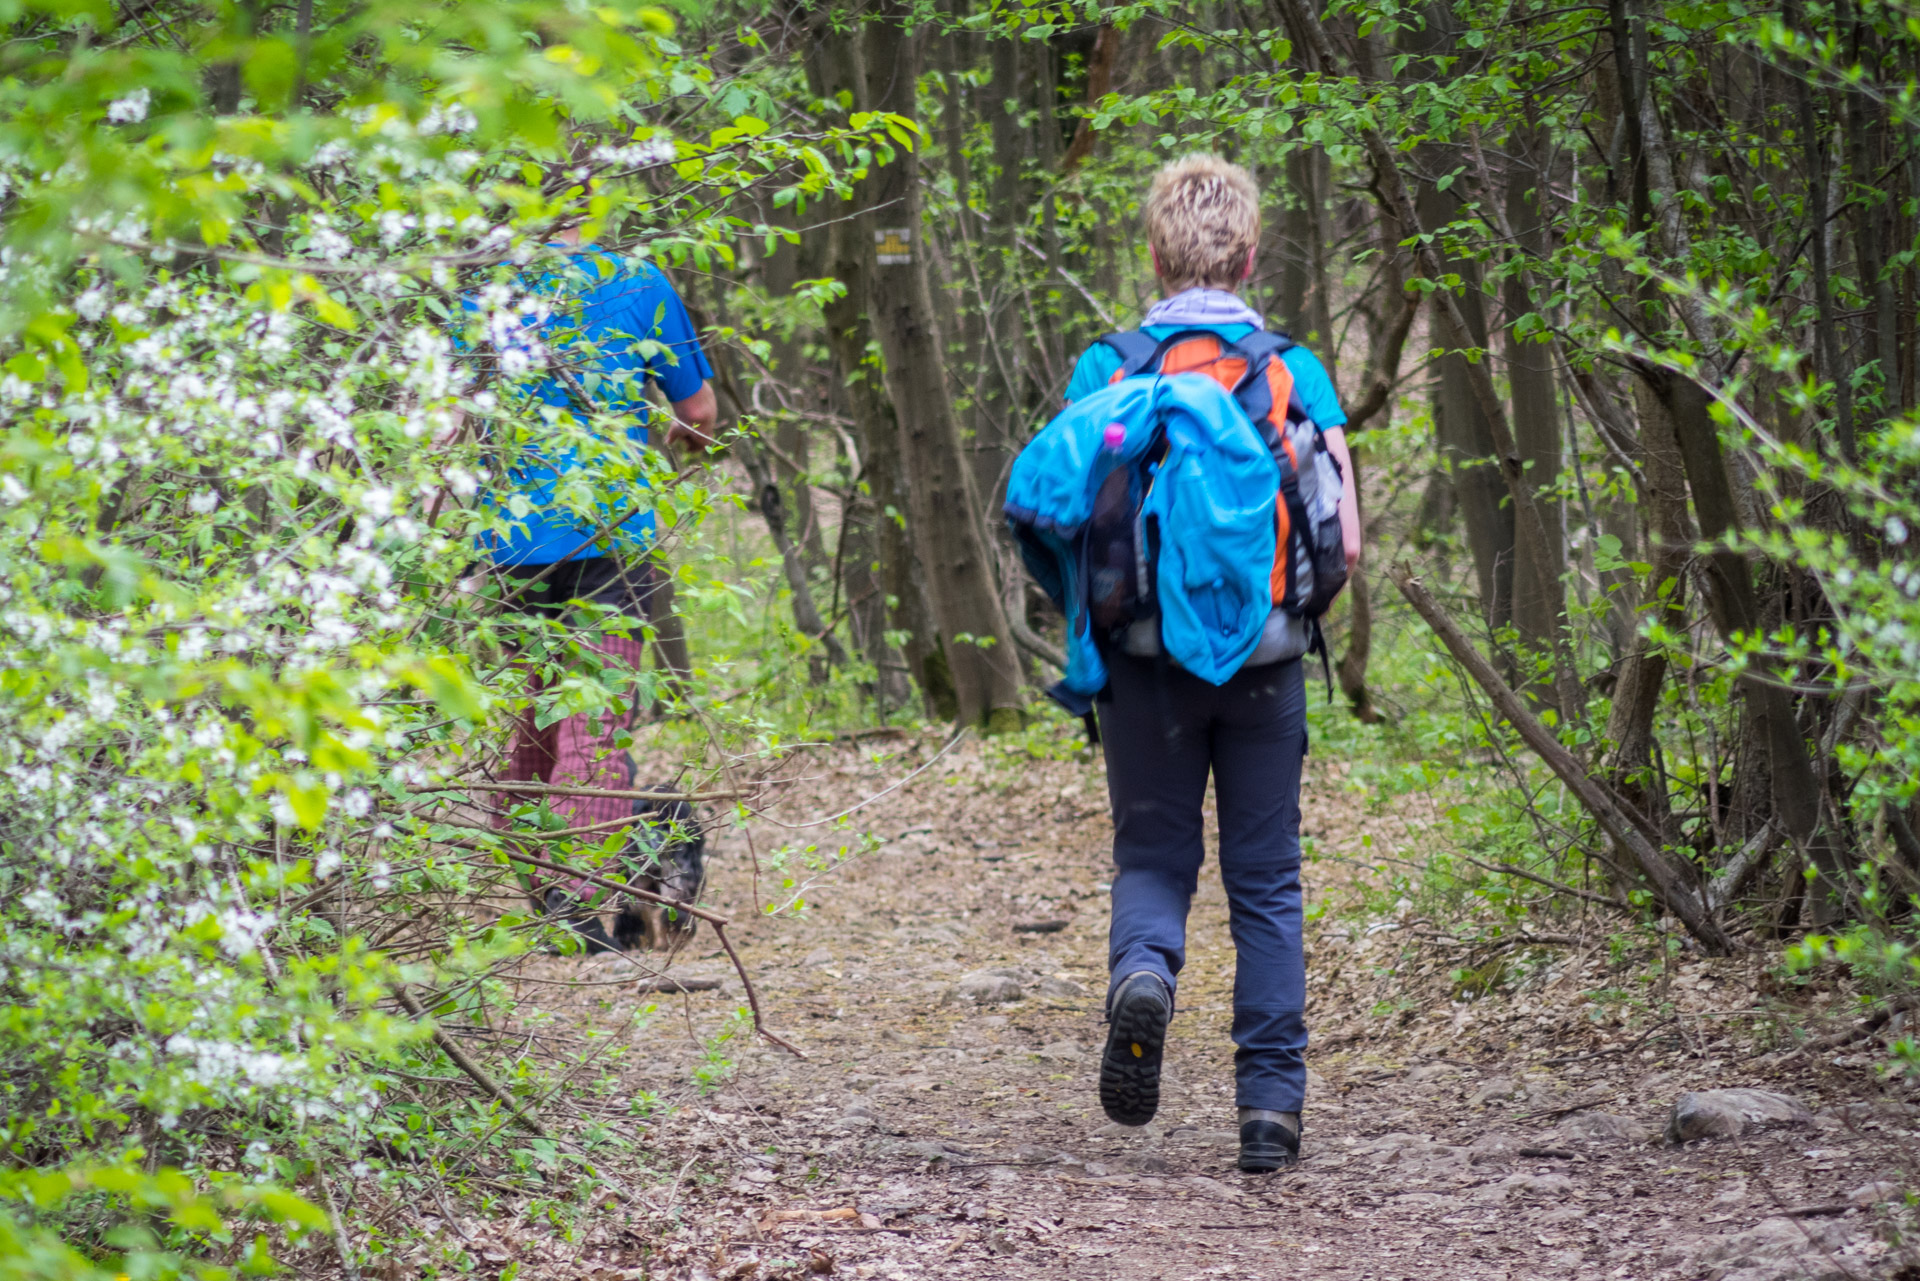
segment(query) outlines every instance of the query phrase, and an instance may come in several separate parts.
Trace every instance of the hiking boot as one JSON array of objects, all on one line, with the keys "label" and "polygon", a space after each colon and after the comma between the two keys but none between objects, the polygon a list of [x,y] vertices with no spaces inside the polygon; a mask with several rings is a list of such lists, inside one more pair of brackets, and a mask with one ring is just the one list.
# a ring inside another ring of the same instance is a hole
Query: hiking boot
[{"label": "hiking boot", "polygon": [[1238,1170],[1251,1173],[1268,1173],[1298,1164],[1300,1121],[1299,1113],[1287,1113],[1242,1107],[1239,1111],[1240,1123],[1240,1144]]},{"label": "hiking boot", "polygon": [[1172,995],[1166,983],[1152,972],[1141,971],[1128,976],[1115,991],[1109,1005],[1109,1035],[1100,1065],[1099,1090],[1101,1104],[1108,1118],[1123,1126],[1143,1126],[1157,1114],[1165,1032],[1172,1013]]}]

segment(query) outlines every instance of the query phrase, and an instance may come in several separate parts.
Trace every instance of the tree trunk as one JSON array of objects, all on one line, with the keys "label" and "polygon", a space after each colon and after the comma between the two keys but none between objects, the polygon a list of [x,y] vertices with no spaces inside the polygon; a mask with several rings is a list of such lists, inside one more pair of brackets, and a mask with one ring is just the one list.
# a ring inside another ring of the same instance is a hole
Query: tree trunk
[{"label": "tree trunk", "polygon": [[[1111,89],[1114,65],[1120,47],[1120,33],[1110,22],[1101,26],[1088,62],[1086,104],[1092,110]],[[1091,118],[1082,118],[1062,162],[1062,174],[1069,174],[1092,153],[1096,135]]]},{"label": "tree trunk", "polygon": [[[1431,316],[1436,342],[1449,353],[1441,358],[1434,413],[1442,460],[1451,475],[1456,507],[1465,522],[1468,547],[1474,562],[1484,620],[1492,631],[1500,630],[1512,623],[1515,541],[1515,520],[1498,461],[1490,422],[1471,386],[1472,370],[1464,349],[1486,349],[1487,332],[1478,271],[1469,262],[1449,262],[1445,266],[1463,279],[1457,310],[1471,328],[1463,332],[1447,310],[1435,309]],[[1421,219],[1429,229],[1452,222],[1458,202],[1450,195],[1428,188],[1421,193]]]},{"label": "tree trunk", "polygon": [[[784,575],[789,588],[796,628],[804,635],[821,643],[828,663],[811,665],[812,682],[817,685],[825,683],[828,665],[845,665],[848,656],[818,607],[805,556],[789,527],[784,508],[785,496],[758,440],[742,439],[740,446],[740,458],[756,490],[757,505],[782,560]],[[740,410],[730,378],[723,380],[736,415]]]},{"label": "tree trunk", "polygon": [[[1037,289],[1030,285],[1023,310],[1038,360],[1037,371],[1042,386],[1054,394],[1063,391],[1069,375],[1062,328],[1080,309],[1081,300],[1074,291],[1064,291],[1052,305],[1047,305],[1047,291],[1054,285],[1056,268],[1062,264],[1062,246],[1058,223],[1059,215],[1058,173],[1067,141],[1063,136],[1055,51],[1047,44],[1030,45],[1034,74],[1030,83],[1037,115],[1035,127],[1025,136],[1032,141],[1039,187],[1035,194],[1039,207],[1038,247],[1043,257],[1038,265],[1044,282]],[[1015,255],[1025,275],[1031,255]]]},{"label": "tree trunk", "polygon": [[1286,161],[1286,183],[1280,197],[1284,203],[1280,216],[1279,282],[1272,309],[1277,315],[1280,323],[1303,342],[1310,325],[1305,310],[1310,284],[1310,254],[1307,246],[1314,230],[1307,206],[1307,184],[1301,180],[1308,166],[1303,149],[1288,154]]},{"label": "tree trunk", "polygon": [[1027,138],[1018,121],[1023,106],[1021,69],[1027,52],[1014,38],[995,38],[990,41],[991,80],[984,92],[984,111],[990,131],[993,175],[987,187],[985,250],[981,256],[982,286],[979,302],[984,345],[981,355],[988,368],[979,414],[1013,424],[1027,400],[1031,352],[1026,325],[1019,318],[1021,251],[1017,243],[1028,208],[1028,184],[1025,177]]},{"label": "tree trunk", "polygon": [[[1546,536],[1546,546],[1533,547],[1534,526],[1516,525],[1513,579],[1513,619],[1523,650],[1530,654],[1550,654],[1554,635],[1565,622],[1562,577],[1566,564],[1559,499],[1546,492],[1557,485],[1561,464],[1561,427],[1551,345],[1521,340],[1516,321],[1534,310],[1524,275],[1516,273],[1505,280],[1502,294],[1508,322],[1504,335],[1515,440],[1525,469],[1525,483],[1534,489],[1543,518],[1537,530]],[[1506,221],[1520,241],[1515,250],[1536,262],[1545,257],[1547,233],[1536,192],[1545,180],[1531,161],[1540,153],[1531,135],[1513,138],[1514,163],[1506,175]],[[1530,684],[1528,694],[1544,701],[1555,697],[1550,682],[1538,681]]]},{"label": "tree trunk", "polygon": [[987,113],[995,167],[990,215],[996,246],[1007,256],[1013,255],[1015,234],[1025,209],[1023,167],[1026,145],[1019,119],[1022,109],[1021,70],[1023,43],[1011,38],[997,38],[991,41],[991,78],[987,92]]},{"label": "tree trunk", "polygon": [[[853,480],[842,516],[835,556],[838,583],[852,645],[876,671],[872,692],[881,721],[908,703],[914,693],[908,665],[899,650],[888,641],[887,633],[903,610],[889,611],[888,601],[900,594],[889,591],[883,550],[882,525],[901,532],[877,507],[871,493],[867,454],[863,451],[857,464],[849,459],[844,470]],[[907,598],[919,601],[918,590],[910,581],[906,586]]]},{"label": "tree trunk", "polygon": [[[825,541],[816,513],[810,476],[810,435],[805,421],[778,412],[782,400],[761,396],[759,411],[776,418],[772,442],[778,451],[767,461],[793,515],[788,528],[810,575],[826,562]],[[807,386],[804,344],[797,333],[770,334],[769,364],[785,398],[802,412],[817,407],[817,390]],[[798,281],[816,272],[817,264],[803,263],[805,251],[813,246],[777,243],[774,252],[761,263],[761,278],[768,298],[789,299]],[[761,216],[768,218],[773,210],[765,209]]]},{"label": "tree trunk", "polygon": [[1676,634],[1687,627],[1684,586],[1695,537],[1688,511],[1684,467],[1666,408],[1645,383],[1635,385],[1640,426],[1638,463],[1644,480],[1641,501],[1649,536],[1647,553],[1650,569],[1642,585],[1625,654],[1620,663],[1607,728],[1611,749],[1608,773],[1623,798],[1650,818],[1666,839],[1671,839],[1670,802],[1656,769],[1654,727],[1669,663],[1664,649],[1640,634],[1640,620],[1647,619]]},{"label": "tree trunk", "polygon": [[[785,512],[785,495],[765,451],[764,440],[749,437],[741,442],[739,456],[755,491],[755,501],[781,559],[797,631],[822,645],[827,663],[812,663],[811,674],[814,685],[825,683],[828,664],[846,664],[846,653],[832,630],[832,622],[819,610],[803,549],[799,545]],[[727,419],[737,420],[752,415],[753,409],[723,352],[717,351],[711,355],[717,397]],[[694,321],[702,330],[710,326],[710,317],[691,290],[687,305]],[[722,431],[731,427],[723,421]]]},{"label": "tree trunk", "polygon": [[[850,609],[869,611],[857,625],[862,651],[878,672],[877,696],[884,712],[907,701],[909,679],[920,688],[926,713],[938,719],[953,720],[952,687],[942,664],[930,666],[937,647],[931,612],[906,526],[908,505],[897,418],[870,350],[874,341],[866,304],[870,232],[862,220],[837,220],[830,225],[826,270],[845,290],[823,307],[824,330],[838,386],[860,442],[861,460],[855,487],[860,496],[846,519],[862,518],[870,533],[841,552]],[[850,33],[833,31],[823,18],[816,23],[807,67],[811,89],[820,97],[843,92],[851,96],[853,112],[868,110],[867,87],[858,39]],[[904,638],[897,651],[885,638],[889,628]]]},{"label": "tree trunk", "polygon": [[1367,666],[1370,660],[1373,619],[1369,584],[1363,563],[1352,569],[1346,596],[1349,614],[1344,649],[1335,669],[1335,676],[1354,716],[1364,723],[1375,724],[1384,719],[1373,703],[1367,679]]},{"label": "tree trunk", "polygon": [[[1592,371],[1568,369],[1568,389],[1591,424],[1609,462],[1607,487],[1591,504],[1598,534],[1614,537],[1623,561],[1641,561],[1639,510],[1643,470],[1636,461],[1641,451],[1611,389]],[[1595,578],[1610,609],[1606,625],[1610,649],[1617,659],[1631,648],[1637,628],[1631,570],[1623,568],[1599,569],[1596,564]],[[1575,464],[1584,489],[1584,457],[1576,450]]]},{"label": "tree trunk", "polygon": [[[1366,450],[1353,438],[1377,417],[1389,411],[1400,370],[1404,346],[1418,312],[1420,294],[1407,292],[1398,249],[1398,224],[1389,211],[1380,210],[1375,224],[1380,253],[1385,254],[1380,283],[1385,306],[1381,314],[1371,315],[1370,351],[1367,370],[1358,398],[1349,402],[1348,440],[1362,530],[1368,531],[1365,503]],[[1370,658],[1373,619],[1367,565],[1364,559],[1353,567],[1348,593],[1350,610],[1345,649],[1336,667],[1337,678],[1357,718],[1369,724],[1383,719],[1374,706],[1367,680],[1367,668]]]},{"label": "tree trunk", "polygon": [[[870,315],[883,354],[885,381],[900,422],[912,538],[927,573],[928,595],[955,692],[957,721],[997,728],[1018,726],[1021,678],[980,522],[980,504],[946,382],[944,344],[938,329],[921,232],[917,153],[901,149],[872,178],[869,213],[860,220],[877,237],[891,233],[888,254],[869,249],[867,288]],[[866,31],[869,98],[875,110],[912,114],[920,61],[920,38],[906,28],[912,11],[902,0],[884,0]]]},{"label": "tree trunk", "polygon": [[1884,246],[1889,243],[1885,226],[1888,207],[1883,193],[1873,187],[1869,177],[1883,161],[1885,148],[1884,109],[1863,94],[1849,93],[1847,97],[1852,157],[1853,184],[1859,196],[1854,206],[1860,282],[1873,300],[1872,355],[1876,368],[1875,385],[1879,393],[1881,419],[1895,412],[1899,399],[1898,324],[1895,295]]},{"label": "tree trunk", "polygon": [[[1739,680],[1748,714],[1767,749],[1774,812],[1790,837],[1810,858],[1817,875],[1809,891],[1810,925],[1821,926],[1840,919],[1850,898],[1846,885],[1846,859],[1825,812],[1824,793],[1813,767],[1811,748],[1799,729],[1791,694],[1768,663],[1759,659]],[[1645,375],[1671,415],[1703,539],[1717,543],[1739,528],[1738,514],[1707,392],[1690,379],[1664,370],[1649,370]],[[1748,562],[1740,551],[1722,546],[1710,553],[1705,566],[1711,612],[1723,638],[1729,642],[1761,631],[1761,612]]]},{"label": "tree trunk", "polygon": [[1305,153],[1301,176],[1304,199],[1308,289],[1301,323],[1305,325],[1307,339],[1315,348],[1337,386],[1338,337],[1333,328],[1333,292],[1329,262],[1330,240],[1328,221],[1331,215],[1329,197],[1333,187],[1331,162],[1323,148],[1315,147]]},{"label": "tree trunk", "polygon": [[[1821,375],[1835,386],[1835,435],[1842,457],[1851,462],[1857,460],[1852,405],[1852,369],[1843,363],[1842,322],[1837,314],[1833,292],[1833,265],[1830,261],[1829,127],[1816,110],[1812,86],[1805,77],[1794,77],[1800,140],[1806,163],[1806,202],[1809,213],[1808,233],[1816,307],[1815,342]],[[1800,26],[1803,18],[1798,0],[1788,0],[1784,13],[1789,26]]]},{"label": "tree trunk", "polygon": [[900,683],[904,671],[920,686],[928,712],[941,719],[953,719],[949,681],[927,682],[927,661],[937,648],[933,624],[906,523],[909,505],[895,409],[883,386],[877,363],[869,358],[873,334],[863,301],[868,273],[865,228],[857,221],[836,224],[832,238],[832,273],[848,291],[823,309],[829,349],[857,428],[862,451],[858,483],[866,518],[871,522],[873,555],[878,562],[855,560],[847,588],[850,600],[866,600],[876,587],[884,614],[904,639],[898,652],[885,640],[886,627],[869,628],[863,651],[880,673],[882,702],[897,706],[906,694]]}]

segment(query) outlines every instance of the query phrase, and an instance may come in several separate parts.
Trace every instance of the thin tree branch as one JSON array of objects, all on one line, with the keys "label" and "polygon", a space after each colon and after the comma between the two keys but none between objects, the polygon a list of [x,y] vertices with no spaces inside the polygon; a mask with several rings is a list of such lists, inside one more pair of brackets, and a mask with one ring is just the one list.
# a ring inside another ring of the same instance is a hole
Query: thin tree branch
[{"label": "thin tree branch", "polygon": [[[429,1023],[431,1037],[435,1043],[457,1067],[499,1103],[525,1128],[543,1139],[552,1137],[536,1118],[524,1111],[506,1091],[448,1035],[435,1023]],[[392,990],[399,1004],[418,1021],[427,1022],[429,1016],[404,984],[395,984]]]},{"label": "thin tree branch", "polygon": [[[562,863],[521,852],[506,854],[509,859],[577,879],[649,902],[668,907],[709,923],[741,980],[751,1013],[755,1032],[768,1041],[803,1059],[807,1057],[804,1052],[766,1027],[756,989],[746,968],[725,931],[730,919],[715,913]],[[511,838],[517,834],[503,833]]]}]

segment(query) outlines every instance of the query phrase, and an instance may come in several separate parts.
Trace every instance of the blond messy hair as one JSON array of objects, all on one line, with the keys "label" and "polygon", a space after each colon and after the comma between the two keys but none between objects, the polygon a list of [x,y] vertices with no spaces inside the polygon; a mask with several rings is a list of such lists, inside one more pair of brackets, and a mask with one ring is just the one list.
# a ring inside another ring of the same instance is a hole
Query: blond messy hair
[{"label": "blond messy hair", "polygon": [[1259,193],[1252,177],[1245,169],[1210,153],[1195,153],[1167,164],[1154,176],[1146,202],[1147,229],[1162,280],[1169,293],[1197,287],[1236,289],[1243,279],[1249,253],[1258,242],[1260,227]]}]

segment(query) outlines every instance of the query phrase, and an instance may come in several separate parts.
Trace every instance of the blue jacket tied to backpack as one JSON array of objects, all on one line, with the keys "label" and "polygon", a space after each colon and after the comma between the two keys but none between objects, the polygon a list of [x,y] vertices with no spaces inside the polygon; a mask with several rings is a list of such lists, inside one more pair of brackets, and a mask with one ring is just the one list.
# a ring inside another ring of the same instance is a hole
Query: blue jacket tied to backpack
[{"label": "blue jacket tied to backpack", "polygon": [[[1014,461],[1004,511],[1031,574],[1067,616],[1066,678],[1048,692],[1068,710],[1085,715],[1108,678],[1089,618],[1084,530],[1093,513],[1095,496],[1108,475],[1164,448],[1164,455],[1145,469],[1148,489],[1138,497],[1141,523],[1155,548],[1153,590],[1166,657],[1194,675],[1219,686],[1236,672],[1258,644],[1273,603],[1269,578],[1275,554],[1274,502],[1280,473],[1267,445],[1232,395],[1208,377],[1174,376],[1127,378],[1072,404],[1045,427]],[[1117,449],[1108,446],[1110,424],[1125,429]]]}]

